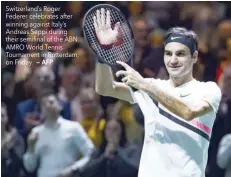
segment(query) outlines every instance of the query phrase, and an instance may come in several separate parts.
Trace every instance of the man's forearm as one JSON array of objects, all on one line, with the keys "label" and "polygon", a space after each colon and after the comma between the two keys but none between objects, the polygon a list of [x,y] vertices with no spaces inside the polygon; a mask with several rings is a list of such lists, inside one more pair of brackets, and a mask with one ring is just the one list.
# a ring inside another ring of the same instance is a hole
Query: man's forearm
[{"label": "man's forearm", "polygon": [[95,89],[97,93],[102,94],[106,94],[107,90],[112,89],[113,89],[113,84],[114,80],[111,68],[108,65],[104,64],[97,63],[96,66],[96,74]]},{"label": "man's forearm", "polygon": [[72,165],[71,166],[71,167],[73,171],[74,172],[80,170],[90,161],[91,157],[89,156],[85,156],[87,157],[84,157],[76,162]]},{"label": "man's forearm", "polygon": [[30,152],[26,152],[23,157],[23,163],[25,167],[28,172],[32,172],[36,170],[38,158],[35,153]]},{"label": "man's forearm", "polygon": [[172,112],[177,115],[181,117],[186,120],[190,120],[191,118],[191,110],[184,102],[170,94],[171,93],[168,93],[159,87],[158,86],[158,85],[151,83],[145,80],[144,81],[141,85],[141,90],[145,91],[148,95],[154,99],[159,102]]}]

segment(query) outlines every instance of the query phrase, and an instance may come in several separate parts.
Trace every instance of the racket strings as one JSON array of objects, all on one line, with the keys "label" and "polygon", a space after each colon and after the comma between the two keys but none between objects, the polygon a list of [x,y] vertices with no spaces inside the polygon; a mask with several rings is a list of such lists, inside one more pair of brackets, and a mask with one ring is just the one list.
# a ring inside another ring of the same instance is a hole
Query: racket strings
[{"label": "racket strings", "polygon": [[[99,57],[105,59],[103,60],[111,64],[116,64],[116,61],[122,61],[126,62],[131,58],[133,50],[133,40],[131,32],[126,20],[122,14],[118,11],[112,8],[108,8],[106,5],[105,7],[101,6],[102,7],[93,9],[91,13],[90,12],[85,20],[84,28],[86,37],[89,43],[93,49],[99,56]],[[97,39],[96,33],[94,27],[93,16],[96,16],[96,11],[101,9],[101,8],[105,8],[105,17],[106,15],[106,11],[108,10],[110,11],[111,19],[111,26],[113,30],[115,24],[120,21],[120,27],[119,32],[121,36],[120,42],[118,45],[114,45],[110,48],[106,48],[101,45],[100,44]]]}]

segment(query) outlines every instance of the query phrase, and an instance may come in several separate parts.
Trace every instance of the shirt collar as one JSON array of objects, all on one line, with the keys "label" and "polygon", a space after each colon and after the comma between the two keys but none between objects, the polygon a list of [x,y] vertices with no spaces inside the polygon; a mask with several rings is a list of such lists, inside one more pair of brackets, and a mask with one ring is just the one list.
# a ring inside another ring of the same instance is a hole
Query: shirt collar
[{"label": "shirt collar", "polygon": [[60,116],[59,117],[54,125],[50,126],[48,126],[44,124],[47,128],[56,129],[60,127],[63,120],[63,118],[64,117]]},{"label": "shirt collar", "polygon": [[[180,93],[181,96],[185,96],[190,95],[193,91],[194,87],[191,86],[195,85],[192,83],[195,83],[196,79],[192,79],[192,80],[183,84],[179,86],[174,88],[175,89],[176,89],[178,93]],[[170,85],[172,86],[170,79],[169,81]]]},{"label": "shirt collar", "polygon": [[193,83],[195,83],[193,82],[197,80],[193,79],[192,80],[181,85],[176,88],[182,88],[187,87]]}]

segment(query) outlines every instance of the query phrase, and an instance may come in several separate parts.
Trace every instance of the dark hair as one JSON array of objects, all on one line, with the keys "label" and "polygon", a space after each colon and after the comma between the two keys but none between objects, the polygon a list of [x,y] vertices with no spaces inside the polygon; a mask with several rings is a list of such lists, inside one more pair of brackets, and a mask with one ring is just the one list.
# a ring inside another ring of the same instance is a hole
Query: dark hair
[{"label": "dark hair", "polygon": [[198,38],[197,34],[194,31],[190,30],[185,29],[187,28],[181,27],[174,27],[172,28],[171,28],[167,31],[164,38],[165,43],[169,37],[170,36],[174,34],[181,35],[193,40],[196,46],[196,49],[198,49]]},{"label": "dark hair", "polygon": [[[124,123],[120,120],[115,119],[117,120],[114,121],[118,122],[121,127],[121,135],[120,139],[119,144],[120,147],[124,147],[126,146],[128,141],[127,140],[126,134],[125,127]],[[103,139],[102,143],[99,148],[99,154],[102,154],[104,152],[107,145],[107,142],[105,134],[106,127],[108,123],[109,122],[112,120],[108,120],[105,125],[103,132]]]}]

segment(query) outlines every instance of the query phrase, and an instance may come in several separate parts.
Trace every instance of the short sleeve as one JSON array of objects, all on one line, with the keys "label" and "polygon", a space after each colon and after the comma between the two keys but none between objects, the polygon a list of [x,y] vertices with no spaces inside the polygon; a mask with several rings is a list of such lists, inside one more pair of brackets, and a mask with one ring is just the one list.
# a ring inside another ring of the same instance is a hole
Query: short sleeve
[{"label": "short sleeve", "polygon": [[217,84],[214,82],[207,82],[204,89],[205,94],[204,95],[203,100],[207,101],[212,107],[214,112],[217,113],[221,99],[222,93],[221,95],[221,91]]},{"label": "short sleeve", "polygon": [[[144,96],[144,95],[148,95],[147,94],[143,94],[144,92],[140,90],[130,87],[129,86],[129,91],[133,101],[129,103],[132,104],[138,103],[138,99],[136,95],[137,92],[142,93],[143,97],[144,98],[148,96]],[[163,80],[159,79],[150,78],[146,78],[144,79],[152,84],[159,85],[159,86],[163,85]]]}]

